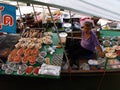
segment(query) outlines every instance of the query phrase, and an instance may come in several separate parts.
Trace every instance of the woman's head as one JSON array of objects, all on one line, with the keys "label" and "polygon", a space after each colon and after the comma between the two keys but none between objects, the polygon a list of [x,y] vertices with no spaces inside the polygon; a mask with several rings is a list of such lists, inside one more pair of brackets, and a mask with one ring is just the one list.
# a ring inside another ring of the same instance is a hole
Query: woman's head
[{"label": "woman's head", "polygon": [[86,21],[84,24],[84,30],[85,32],[89,32],[92,28],[93,26],[92,22]]}]

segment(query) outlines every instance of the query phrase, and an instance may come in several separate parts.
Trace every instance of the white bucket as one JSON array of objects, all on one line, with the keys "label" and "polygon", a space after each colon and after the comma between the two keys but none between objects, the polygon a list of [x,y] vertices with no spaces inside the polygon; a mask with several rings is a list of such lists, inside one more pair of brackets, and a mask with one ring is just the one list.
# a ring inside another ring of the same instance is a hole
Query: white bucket
[{"label": "white bucket", "polygon": [[63,45],[66,41],[67,33],[65,32],[61,32],[63,33],[59,33],[60,39],[62,44],[63,42]]}]

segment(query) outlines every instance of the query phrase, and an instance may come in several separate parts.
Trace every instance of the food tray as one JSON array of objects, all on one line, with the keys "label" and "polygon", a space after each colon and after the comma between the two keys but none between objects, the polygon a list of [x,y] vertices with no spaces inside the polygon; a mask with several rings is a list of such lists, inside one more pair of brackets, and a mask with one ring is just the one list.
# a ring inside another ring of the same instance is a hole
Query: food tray
[{"label": "food tray", "polygon": [[18,40],[20,37],[20,35],[11,35],[7,34],[5,35],[4,36],[4,40],[3,40],[1,44],[0,42],[0,57],[4,63],[5,62],[6,62],[8,56],[11,51],[14,47],[14,46],[18,41]]},{"label": "food tray", "polygon": [[63,58],[63,55],[61,54],[55,54],[54,53],[53,58],[51,63],[52,65],[61,66]]},{"label": "food tray", "polygon": [[27,37],[36,38],[41,38],[43,34],[42,33],[44,30],[44,28],[28,28],[24,30],[21,36],[24,38],[29,38]]}]

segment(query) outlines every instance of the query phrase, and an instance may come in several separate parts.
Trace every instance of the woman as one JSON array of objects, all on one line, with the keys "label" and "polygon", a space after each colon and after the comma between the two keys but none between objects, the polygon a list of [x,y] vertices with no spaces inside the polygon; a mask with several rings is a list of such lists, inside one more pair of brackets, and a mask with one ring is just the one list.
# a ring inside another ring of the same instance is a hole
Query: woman
[{"label": "woman", "polygon": [[72,64],[76,62],[75,61],[79,58],[85,59],[83,58],[88,59],[94,59],[95,57],[94,53],[97,48],[99,55],[99,56],[103,58],[104,57],[104,53],[101,48],[100,45],[100,44],[97,38],[95,33],[92,31],[92,27],[93,27],[92,23],[88,21],[87,20],[84,24],[83,30],[81,30],[82,32],[81,37],[81,41],[76,43],[70,48],[69,53],[71,58]]}]

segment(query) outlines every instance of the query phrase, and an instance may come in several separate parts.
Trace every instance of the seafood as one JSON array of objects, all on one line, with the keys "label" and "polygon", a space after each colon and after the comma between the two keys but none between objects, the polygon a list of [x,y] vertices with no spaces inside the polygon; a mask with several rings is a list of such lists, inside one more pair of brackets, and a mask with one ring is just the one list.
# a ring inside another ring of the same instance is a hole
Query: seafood
[{"label": "seafood", "polygon": [[14,58],[14,54],[9,54],[8,58],[8,62],[12,62]]},{"label": "seafood", "polygon": [[108,40],[104,40],[106,41],[103,41],[103,45],[109,47],[111,44],[112,43]]},{"label": "seafood", "polygon": [[31,74],[32,74],[33,68],[33,66],[28,66],[25,71],[27,75],[28,73],[28,75]]},{"label": "seafood", "polygon": [[48,64],[50,64],[50,58],[46,57],[45,59],[45,63]]},{"label": "seafood", "polygon": [[19,69],[24,70],[26,70],[27,66],[26,64],[21,64],[20,66],[19,64]]},{"label": "seafood", "polygon": [[28,56],[24,56],[22,59],[22,63],[28,63],[29,59],[28,60]]},{"label": "seafood", "polygon": [[36,45],[35,43],[35,48],[40,49],[42,47],[41,43],[37,43]]},{"label": "seafood", "polygon": [[21,56],[17,55],[15,56],[14,57],[14,62],[17,63],[21,62]]},{"label": "seafood", "polygon": [[39,30],[33,29],[29,29],[31,30],[26,30],[22,36],[23,37],[27,37],[25,38],[29,37],[34,38],[34,37],[39,38],[41,37],[41,31]]},{"label": "seafood", "polygon": [[32,42],[28,45],[28,48],[34,48],[35,44],[36,43]]},{"label": "seafood", "polygon": [[29,62],[32,66],[33,65],[36,63],[36,56],[29,56]]},{"label": "seafood", "polygon": [[8,67],[5,71],[6,74],[12,74],[13,72],[13,70],[9,68]]},{"label": "seafood", "polygon": [[31,54],[31,49],[27,48],[25,51],[24,56],[30,56]]},{"label": "seafood", "polygon": [[19,69],[19,65],[15,64],[17,65],[14,65],[13,70],[16,71]]},{"label": "seafood", "polygon": [[17,53],[18,49],[13,49],[10,54],[16,55],[15,54]]},{"label": "seafood", "polygon": [[22,75],[26,72],[24,70],[20,69],[18,69],[17,72],[18,75]]},{"label": "seafood", "polygon": [[117,40],[115,41],[120,40],[120,36],[115,36],[114,35],[113,40]]},{"label": "seafood", "polygon": [[8,67],[8,65],[6,64],[2,64],[2,70],[6,70]]},{"label": "seafood", "polygon": [[35,69],[34,67],[33,73],[34,75],[38,75],[38,74],[40,67],[36,67]]},{"label": "seafood", "polygon": [[116,45],[115,45],[112,47],[116,50],[120,50],[120,46]]},{"label": "seafood", "polygon": [[0,54],[0,56],[7,56],[8,55],[10,51],[9,48],[7,48],[3,50],[2,51]]},{"label": "seafood", "polygon": [[31,37],[37,37],[37,32],[33,32],[31,35]]},{"label": "seafood", "polygon": [[20,48],[21,46],[20,42],[19,44],[18,42],[15,46],[16,48]]},{"label": "seafood", "polygon": [[28,37],[29,35],[29,31],[27,31],[21,36],[24,37]]},{"label": "seafood", "polygon": [[37,59],[37,63],[38,61],[41,65],[44,61],[44,57],[43,56],[39,56]]},{"label": "seafood", "polygon": [[117,54],[115,53],[106,53],[105,56],[109,58],[116,58],[117,56]]},{"label": "seafood", "polygon": [[13,71],[13,68],[16,64],[13,62],[9,62],[8,64],[8,68],[12,69]]},{"label": "seafood", "polygon": [[42,38],[39,38],[37,41],[37,42],[42,44],[43,42]]},{"label": "seafood", "polygon": [[112,46],[117,45],[119,44],[117,43],[119,42],[113,41],[111,42]]},{"label": "seafood", "polygon": [[46,57],[47,53],[46,51],[41,51],[40,54],[41,56]]},{"label": "seafood", "polygon": [[106,36],[102,38],[105,40],[111,40],[111,36]]},{"label": "seafood", "polygon": [[31,51],[32,55],[37,56],[38,56],[39,52],[39,50],[38,49],[34,49]]},{"label": "seafood", "polygon": [[111,53],[110,52],[112,53],[115,52],[115,49],[111,47],[106,47],[104,51],[107,53]]},{"label": "seafood", "polygon": [[34,38],[30,41],[34,42],[37,42],[37,38]]},{"label": "seafood", "polygon": [[44,35],[47,36],[52,36],[52,32],[44,32]]},{"label": "seafood", "polygon": [[17,55],[21,56],[25,53],[23,52],[24,50],[25,49],[21,48],[17,51]]}]

